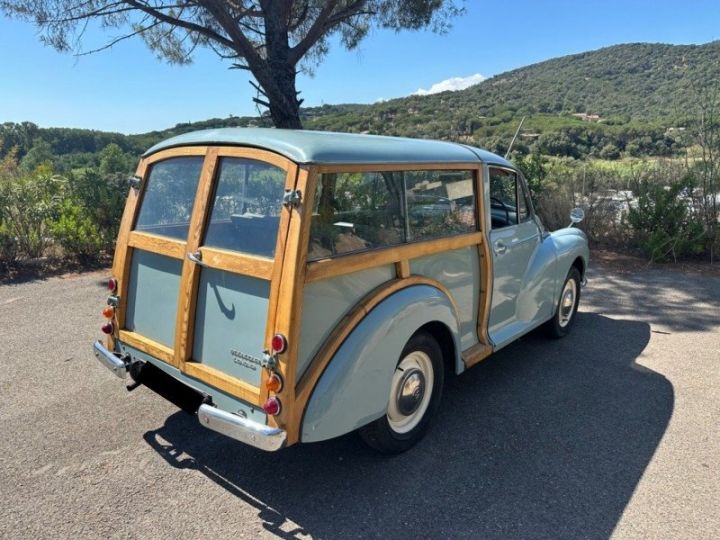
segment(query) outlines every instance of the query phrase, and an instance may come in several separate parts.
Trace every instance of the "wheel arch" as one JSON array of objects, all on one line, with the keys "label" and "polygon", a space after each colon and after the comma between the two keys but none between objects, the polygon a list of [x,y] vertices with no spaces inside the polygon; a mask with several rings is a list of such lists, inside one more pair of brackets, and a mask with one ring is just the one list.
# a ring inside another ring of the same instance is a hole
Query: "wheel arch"
[{"label": "wheel arch", "polygon": [[438,343],[442,352],[446,374],[457,373],[463,369],[464,365],[459,357],[460,356],[457,344],[450,329],[445,323],[438,321],[431,321],[419,328],[416,333],[422,332],[426,332],[432,336]]},{"label": "wheel arch", "polygon": [[457,311],[451,297],[429,280],[414,282],[407,280],[406,286],[398,288],[371,308],[366,310],[327,359],[314,383],[302,381],[306,385],[298,394],[301,398],[305,393],[306,401],[296,404],[302,413],[298,420],[298,433],[300,441],[309,442],[324,440],[348,433],[380,417],[386,411],[391,379],[398,358],[407,341],[420,330],[428,331],[437,339],[444,355],[455,356],[455,362],[462,361],[459,356],[459,325]]}]

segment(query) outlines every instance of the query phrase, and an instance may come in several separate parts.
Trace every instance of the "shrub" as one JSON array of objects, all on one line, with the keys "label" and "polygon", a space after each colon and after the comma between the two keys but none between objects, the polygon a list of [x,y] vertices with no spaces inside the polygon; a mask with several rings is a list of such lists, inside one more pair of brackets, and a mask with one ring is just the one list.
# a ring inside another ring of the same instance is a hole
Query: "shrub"
[{"label": "shrub", "polygon": [[63,177],[55,175],[49,166],[42,165],[31,172],[17,172],[2,179],[0,200],[2,204],[1,212],[6,233],[16,240],[18,252],[30,258],[41,257],[52,241],[48,228],[50,223],[58,217],[62,199],[65,193],[67,183]]},{"label": "shrub", "polygon": [[110,248],[116,238],[127,194],[127,174],[111,173],[103,174],[94,169],[87,169],[82,171],[71,174],[68,179],[69,194],[74,203],[82,208],[84,216],[94,225],[96,233],[101,239],[103,248]]},{"label": "shrub", "polygon": [[17,259],[17,241],[9,232],[7,228],[4,224],[0,224],[0,269],[5,269]]},{"label": "shrub", "polygon": [[93,220],[80,205],[68,199],[62,202],[59,218],[50,225],[50,230],[55,241],[62,247],[66,254],[76,258],[81,262],[87,262],[97,259],[105,243],[105,240]]},{"label": "shrub", "polygon": [[671,258],[676,261],[680,257],[687,255],[696,255],[703,252],[705,234],[702,224],[694,220],[690,210],[692,206],[688,194],[692,193],[693,185],[688,178],[672,181],[668,187],[644,180],[637,185],[638,204],[628,210],[628,221],[635,232],[639,245],[652,261],[662,261]]}]

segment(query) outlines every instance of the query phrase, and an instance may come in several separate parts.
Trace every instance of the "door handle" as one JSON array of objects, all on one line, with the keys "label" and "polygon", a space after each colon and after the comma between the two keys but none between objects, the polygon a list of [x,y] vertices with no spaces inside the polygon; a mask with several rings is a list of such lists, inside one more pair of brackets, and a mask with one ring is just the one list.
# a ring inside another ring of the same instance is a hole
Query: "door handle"
[{"label": "door handle", "polygon": [[504,254],[507,250],[507,246],[503,241],[499,240],[494,243],[494,251],[496,255],[500,255]]},{"label": "door handle", "polygon": [[202,255],[200,251],[198,251],[194,253],[187,252],[187,259],[194,263],[204,267],[208,267],[207,266],[201,259]]}]

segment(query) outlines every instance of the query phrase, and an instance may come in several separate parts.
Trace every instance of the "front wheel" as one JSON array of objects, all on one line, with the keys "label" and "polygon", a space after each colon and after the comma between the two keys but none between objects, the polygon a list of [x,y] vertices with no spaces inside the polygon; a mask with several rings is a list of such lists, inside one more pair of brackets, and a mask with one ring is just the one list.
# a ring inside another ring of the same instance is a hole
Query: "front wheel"
[{"label": "front wheel", "polygon": [[442,352],[437,342],[430,334],[419,332],[412,336],[403,350],[392,378],[386,415],[358,430],[361,438],[371,447],[383,453],[394,454],[406,451],[421,439],[428,427],[430,419],[437,409],[441,398],[444,375]]},{"label": "front wheel", "polygon": [[575,320],[580,298],[580,289],[581,279],[580,274],[577,268],[573,266],[570,270],[565,280],[555,313],[552,318],[546,324],[546,330],[550,337],[557,338],[561,338],[568,334]]}]

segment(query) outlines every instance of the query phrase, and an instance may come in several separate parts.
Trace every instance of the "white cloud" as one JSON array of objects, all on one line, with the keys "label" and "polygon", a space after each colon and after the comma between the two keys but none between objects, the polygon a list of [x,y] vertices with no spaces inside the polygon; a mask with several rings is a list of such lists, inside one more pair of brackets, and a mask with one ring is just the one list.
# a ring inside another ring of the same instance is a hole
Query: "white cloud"
[{"label": "white cloud", "polygon": [[434,84],[428,89],[418,89],[413,95],[427,95],[447,91],[455,91],[462,90],[479,83],[487,78],[479,73],[465,77],[453,77]]}]

